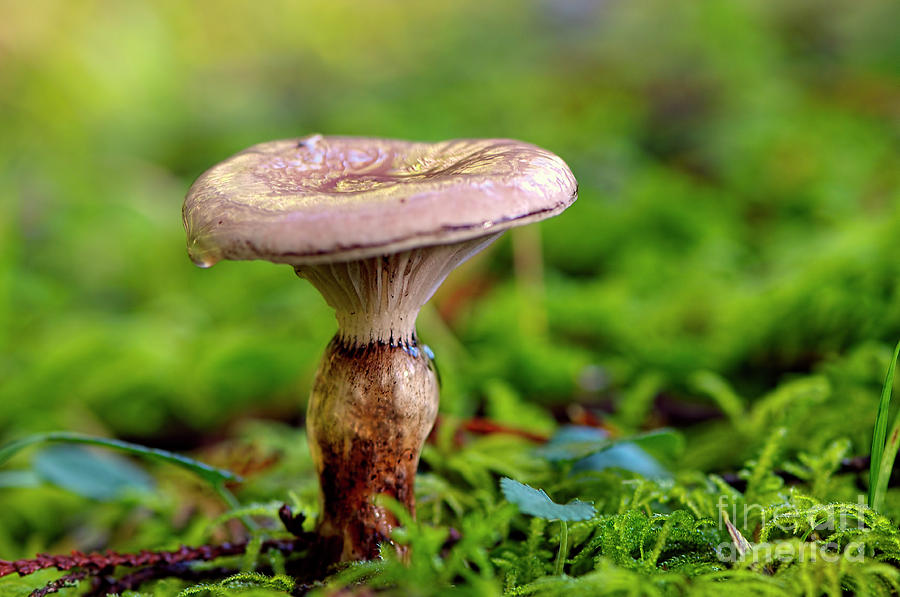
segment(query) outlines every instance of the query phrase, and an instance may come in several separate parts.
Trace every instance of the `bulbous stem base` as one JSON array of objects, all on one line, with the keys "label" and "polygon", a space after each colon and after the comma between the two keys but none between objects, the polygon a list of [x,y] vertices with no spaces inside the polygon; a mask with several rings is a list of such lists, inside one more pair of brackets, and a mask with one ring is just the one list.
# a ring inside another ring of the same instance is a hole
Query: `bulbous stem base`
[{"label": "bulbous stem base", "polygon": [[307,425],[310,447],[321,485],[321,516],[318,531],[329,554],[319,554],[333,561],[348,561],[377,558],[379,554],[379,544],[389,542],[391,529],[398,522],[390,512],[374,503],[375,496],[382,494],[394,498],[415,514],[414,479],[422,446],[435,421],[438,407],[438,383],[431,360],[417,344],[414,336],[393,345],[378,341],[363,343],[348,342],[338,334],[328,346],[316,377],[308,408]]}]

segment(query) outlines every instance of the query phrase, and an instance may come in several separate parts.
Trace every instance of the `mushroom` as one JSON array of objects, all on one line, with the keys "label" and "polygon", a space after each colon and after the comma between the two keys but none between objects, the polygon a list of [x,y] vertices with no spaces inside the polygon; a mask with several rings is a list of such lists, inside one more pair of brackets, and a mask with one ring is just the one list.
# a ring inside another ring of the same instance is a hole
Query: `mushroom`
[{"label": "mushroom", "polygon": [[189,190],[182,209],[191,260],[206,268],[223,259],[242,260],[259,259],[288,264],[316,287],[335,311],[339,329],[327,348],[313,384],[306,422],[309,444],[320,482],[321,513],[317,529],[329,558],[342,561],[377,558],[380,543],[389,541],[395,517],[372,499],[382,493],[399,501],[414,514],[414,478],[422,446],[435,421],[438,407],[438,383],[430,351],[418,341],[415,326],[417,313],[453,269],[499,237],[504,230],[559,214],[576,199],[576,180],[560,157],[533,145],[508,139],[464,139],[431,144],[383,139],[313,135],[304,138],[261,143],[234,155],[203,173]]}]

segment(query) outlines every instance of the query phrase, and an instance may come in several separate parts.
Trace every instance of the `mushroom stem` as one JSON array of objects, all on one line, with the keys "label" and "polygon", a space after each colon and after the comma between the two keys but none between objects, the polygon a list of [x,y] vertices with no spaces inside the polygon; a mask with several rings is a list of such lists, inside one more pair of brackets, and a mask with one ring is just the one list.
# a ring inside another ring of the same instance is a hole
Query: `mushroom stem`
[{"label": "mushroom stem", "polygon": [[438,383],[432,361],[416,340],[415,316],[452,269],[497,239],[499,232],[483,237],[448,245],[419,248],[388,255],[348,262],[296,266],[297,274],[309,280],[335,310],[339,330],[327,348],[314,382],[307,414],[307,425],[310,447],[320,481],[321,514],[318,532],[330,547],[326,558],[343,561],[377,558],[380,543],[388,542],[397,518],[373,501],[376,495],[385,494],[399,501],[415,515],[414,479],[421,448],[434,423],[438,407]]},{"label": "mushroom stem", "polygon": [[363,345],[345,344],[338,334],[328,346],[314,384],[307,415],[307,425],[310,447],[320,480],[321,514],[318,529],[319,535],[333,546],[325,557],[330,560],[343,561],[377,558],[380,543],[389,542],[392,528],[397,522],[394,516],[372,500],[376,495],[385,494],[397,500],[414,513],[414,479],[421,448],[435,420],[438,404],[438,384],[429,358],[411,342],[400,346],[376,342]]}]

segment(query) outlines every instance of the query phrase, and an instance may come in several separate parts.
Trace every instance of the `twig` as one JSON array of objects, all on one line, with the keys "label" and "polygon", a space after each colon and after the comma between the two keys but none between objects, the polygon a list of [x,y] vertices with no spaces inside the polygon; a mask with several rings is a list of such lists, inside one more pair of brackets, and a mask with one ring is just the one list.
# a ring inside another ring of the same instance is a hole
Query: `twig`
[{"label": "twig", "polygon": [[[227,575],[231,570],[223,568],[196,571],[187,564],[197,561],[211,561],[222,557],[240,555],[246,552],[248,542],[192,547],[182,546],[172,551],[143,551],[133,554],[121,554],[113,551],[86,553],[75,551],[68,555],[56,555],[38,554],[35,558],[12,561],[0,560],[0,578],[15,573],[26,576],[41,570],[53,568],[63,571],[78,569],[32,592],[31,597],[42,597],[68,587],[88,577],[94,577],[91,595],[105,595],[118,593],[137,587],[150,580],[169,577],[188,578],[207,578]],[[317,540],[316,534],[302,531],[303,514],[294,515],[286,503],[278,513],[287,529],[296,536],[291,539],[272,539],[264,541],[260,547],[260,553],[276,550],[289,555],[311,545]],[[117,566],[143,568],[117,579],[110,575]]]},{"label": "twig", "polygon": [[[222,557],[243,554],[246,550],[247,542],[191,547],[184,546],[172,551],[153,551],[143,550],[134,554],[121,554],[111,551],[103,553],[96,552],[87,554],[75,550],[69,555],[56,555],[38,554],[35,558],[12,561],[0,560],[0,578],[17,572],[22,577],[44,569],[55,568],[64,572],[77,567],[91,576],[119,566],[136,567],[161,565],[165,566],[194,561],[209,561]],[[310,539],[306,536],[290,539],[266,540],[261,547],[261,552],[276,550],[288,553],[307,545]]]},{"label": "twig", "polygon": [[[126,591],[138,590],[143,585],[149,582],[165,578],[173,578],[193,582],[226,578],[238,571],[230,568],[222,567],[203,569],[194,569],[183,563],[169,566],[143,568],[118,579],[99,577],[94,579],[94,587],[83,597],[105,597],[113,595],[118,595]],[[304,595],[312,589],[313,585],[297,582],[291,595]],[[273,571],[268,568],[263,568],[256,571],[269,575]]]},{"label": "twig", "polygon": [[43,569],[55,568],[62,571],[78,568],[93,573],[118,566],[138,566],[176,563],[197,560],[209,560],[228,555],[235,555],[245,552],[246,543],[225,543],[217,546],[208,545],[192,548],[181,546],[178,550],[153,552],[145,550],[135,554],[121,554],[110,551],[103,553],[96,552],[87,554],[79,551],[72,551],[70,555],[58,555],[38,554],[34,559],[23,559],[15,561],[0,561],[0,577],[15,573],[26,576]]},{"label": "twig", "polygon": [[487,435],[497,433],[517,436],[538,443],[544,443],[548,441],[548,437],[545,435],[517,428],[507,426],[487,419],[479,418],[472,418],[465,421],[460,428],[471,433]]},{"label": "twig", "polygon": [[185,563],[178,564],[146,567],[118,578],[100,576],[93,579],[93,587],[84,597],[103,597],[110,595],[120,594],[126,591],[139,589],[142,585],[153,580],[165,578],[177,578],[190,581],[199,581],[226,577],[234,573],[233,569],[221,567],[199,570],[195,570]]},{"label": "twig", "polygon": [[69,588],[74,586],[86,577],[88,573],[84,570],[81,570],[65,575],[49,583],[43,587],[35,590],[31,592],[29,597],[44,597],[49,594],[56,593],[65,588]]}]

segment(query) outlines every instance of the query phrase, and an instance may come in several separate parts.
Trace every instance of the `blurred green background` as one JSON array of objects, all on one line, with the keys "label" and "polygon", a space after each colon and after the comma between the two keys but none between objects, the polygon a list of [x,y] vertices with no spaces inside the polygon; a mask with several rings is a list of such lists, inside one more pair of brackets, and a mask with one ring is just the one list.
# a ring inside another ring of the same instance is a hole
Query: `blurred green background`
[{"label": "blurred green background", "polygon": [[[381,2],[93,1],[0,1],[0,441],[41,430],[66,428],[189,451],[229,436],[248,418],[274,419],[298,426],[319,357],[336,327],[332,313],[311,286],[296,279],[290,268],[259,262],[226,262],[204,272],[188,261],[179,209],[190,182],[210,165],[256,142],[317,132],[433,140],[461,137],[516,137],[546,147],[566,159],[580,183],[579,201],[563,215],[540,226],[540,235],[509,235],[451,277],[420,318],[419,335],[435,349],[444,379],[442,411],[459,416],[481,415],[537,427],[570,415],[565,406],[579,404],[627,430],[714,420],[722,409],[709,395],[709,371],[749,401],[798,376],[823,375],[829,382],[825,405],[796,424],[797,445],[849,435],[863,454],[890,348],[900,336],[900,130],[900,4],[892,0],[674,2],[609,0]],[[703,426],[696,427],[695,467],[730,466],[729,454],[706,449]],[[527,257],[542,247],[543,263]]]}]

